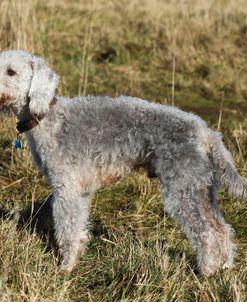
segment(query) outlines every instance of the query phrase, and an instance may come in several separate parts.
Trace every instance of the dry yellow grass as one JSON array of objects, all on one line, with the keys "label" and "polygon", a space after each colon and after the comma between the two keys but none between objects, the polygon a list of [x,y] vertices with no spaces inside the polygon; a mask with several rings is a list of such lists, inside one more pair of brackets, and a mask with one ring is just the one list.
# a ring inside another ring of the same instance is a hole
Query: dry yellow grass
[{"label": "dry yellow grass", "polygon": [[[225,139],[237,162],[242,174],[246,176],[246,123],[245,116],[247,112],[247,25],[246,20],[247,8],[245,0],[190,1],[132,0],[91,1],[39,0],[1,0],[0,5],[0,46],[2,50],[20,48],[42,55],[63,78],[59,93],[67,95],[88,94],[105,94],[109,95],[130,94],[163,103],[176,105],[195,112],[207,119],[212,127],[220,127],[225,134]],[[157,183],[149,181],[144,174],[135,174],[110,188],[105,188],[98,193],[92,204],[92,215],[94,222],[93,235],[86,253],[71,276],[62,275],[57,265],[57,260],[53,250],[48,249],[48,237],[41,239],[28,224],[21,230],[16,227],[16,219],[3,220],[0,224],[0,301],[79,301],[170,301],[225,301],[244,302],[247,298],[246,293],[247,275],[246,256],[247,246],[246,203],[231,199],[222,191],[220,202],[226,219],[235,228],[238,250],[235,269],[219,273],[211,279],[202,277],[195,269],[195,255],[181,231],[163,212]],[[35,204],[36,200],[45,198],[51,188],[33,166],[28,149],[16,153],[12,147],[12,141],[15,137],[14,124],[15,118],[0,119],[0,205],[12,213]]]}]

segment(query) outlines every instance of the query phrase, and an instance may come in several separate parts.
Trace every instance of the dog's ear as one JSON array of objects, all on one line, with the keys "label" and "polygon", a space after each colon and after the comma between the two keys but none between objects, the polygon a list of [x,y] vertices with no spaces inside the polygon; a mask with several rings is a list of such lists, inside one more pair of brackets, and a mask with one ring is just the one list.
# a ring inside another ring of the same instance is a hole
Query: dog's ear
[{"label": "dog's ear", "polygon": [[48,67],[42,58],[33,57],[35,58],[30,62],[33,74],[28,95],[30,101],[29,104],[29,109],[32,114],[41,115],[47,113],[49,109],[49,105],[55,95],[55,91],[59,81],[59,77],[53,70]]}]

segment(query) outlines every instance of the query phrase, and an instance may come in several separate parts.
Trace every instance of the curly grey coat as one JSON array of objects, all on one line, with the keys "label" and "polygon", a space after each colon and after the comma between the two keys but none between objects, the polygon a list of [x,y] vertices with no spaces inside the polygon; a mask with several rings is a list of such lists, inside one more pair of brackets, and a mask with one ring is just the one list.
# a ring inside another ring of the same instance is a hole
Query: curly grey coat
[{"label": "curly grey coat", "polygon": [[45,64],[42,59],[22,51],[7,51],[0,54],[0,107],[12,109],[20,121],[28,119],[32,116],[43,115],[44,117],[38,126],[25,133],[35,162],[53,187],[53,212],[56,238],[62,258],[61,268],[70,271],[74,266],[78,253],[84,249],[87,241],[88,199],[90,194],[105,184],[125,175],[136,167],[146,166],[150,174],[157,176],[160,180],[165,210],[179,223],[197,251],[199,268],[204,275],[212,275],[221,267],[231,267],[235,249],[231,240],[232,234],[231,227],[225,223],[217,204],[217,195],[221,181],[226,186],[229,192],[240,198],[247,199],[247,185],[237,172],[230,154],[223,145],[220,134],[208,128],[205,122],[193,114],[184,112],[176,108],[157,104],[131,97],[122,96],[117,98],[103,97],[79,97],[72,99],[57,96],[57,104],[50,109],[49,105],[54,96],[59,77]]}]

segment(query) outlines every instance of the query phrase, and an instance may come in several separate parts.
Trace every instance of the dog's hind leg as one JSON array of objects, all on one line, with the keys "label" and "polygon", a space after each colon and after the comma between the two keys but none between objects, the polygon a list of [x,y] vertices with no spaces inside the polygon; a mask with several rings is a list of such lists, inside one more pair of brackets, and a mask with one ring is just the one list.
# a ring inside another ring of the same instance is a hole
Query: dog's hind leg
[{"label": "dog's hind leg", "polygon": [[[230,225],[225,223],[224,219],[219,208],[218,201],[218,194],[220,187],[220,177],[218,173],[214,170],[212,185],[208,187],[208,193],[209,193],[204,200],[204,206],[206,213],[209,217],[210,220],[210,215],[214,217],[215,215],[216,217],[216,223],[218,220],[223,229],[225,234],[225,248],[227,256],[226,260],[223,265],[223,268],[230,268],[233,266],[233,262],[236,250],[236,247],[232,241],[234,231]],[[207,212],[207,210],[209,206],[209,210]],[[205,202],[208,200],[210,202]],[[211,219],[213,222],[212,218]]]},{"label": "dog's hind leg", "polygon": [[221,215],[217,205],[217,192],[218,188],[217,183],[213,180],[209,181],[210,177],[206,178],[206,172],[200,175],[193,174],[193,171],[188,172],[183,166],[184,162],[180,165],[180,172],[176,175],[173,173],[172,177],[161,177],[161,189],[163,193],[165,210],[179,223],[197,251],[197,255],[198,265],[202,273],[207,276],[213,275],[220,267],[226,267],[231,265],[235,249],[234,245],[231,241],[232,233],[230,226],[225,223]]},{"label": "dog's hind leg", "polygon": [[67,188],[64,186],[54,191],[54,198],[52,204],[53,215],[55,231],[55,235],[57,243],[59,248],[59,252],[62,258],[61,263],[61,267],[63,270],[70,271],[72,270],[76,262],[79,252],[85,249],[88,240],[87,229],[88,218],[89,214],[88,205],[88,200],[89,194],[85,193],[82,196],[79,192],[71,191],[71,187]]}]

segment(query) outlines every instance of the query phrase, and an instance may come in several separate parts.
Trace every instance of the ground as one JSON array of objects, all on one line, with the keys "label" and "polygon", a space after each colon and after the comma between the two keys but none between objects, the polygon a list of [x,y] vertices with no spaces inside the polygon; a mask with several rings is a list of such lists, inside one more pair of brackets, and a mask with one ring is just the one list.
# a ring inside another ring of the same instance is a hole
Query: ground
[{"label": "ground", "polygon": [[[21,48],[43,56],[62,78],[58,93],[69,96],[93,94],[98,95],[132,95],[164,104],[174,105],[197,114],[206,119],[211,127],[222,131],[227,146],[231,151],[241,174],[247,178],[246,162],[247,128],[247,28],[246,18],[247,8],[245,0],[209,1],[115,0],[73,1],[59,0],[45,1],[3,0],[0,4],[0,46],[2,50]],[[24,301],[126,301],[198,301],[202,302],[217,301],[246,301],[247,267],[247,226],[246,222],[247,204],[231,198],[222,190],[220,197],[220,206],[228,223],[232,224],[238,249],[234,269],[219,272],[214,278],[203,278],[196,270],[195,254],[179,227],[163,212],[157,180],[150,180],[142,172],[133,174],[113,186],[102,189],[94,198],[91,209],[92,225],[92,237],[86,252],[71,275],[64,275],[59,270],[55,253],[50,247],[48,236],[39,237],[39,231],[33,232],[30,222],[17,228],[17,214],[0,222],[0,301]],[[0,119],[0,206],[13,214],[35,204],[37,200],[43,200],[51,190],[46,181],[33,166],[28,148],[18,152],[13,150],[12,142],[15,137],[14,117]]]}]

